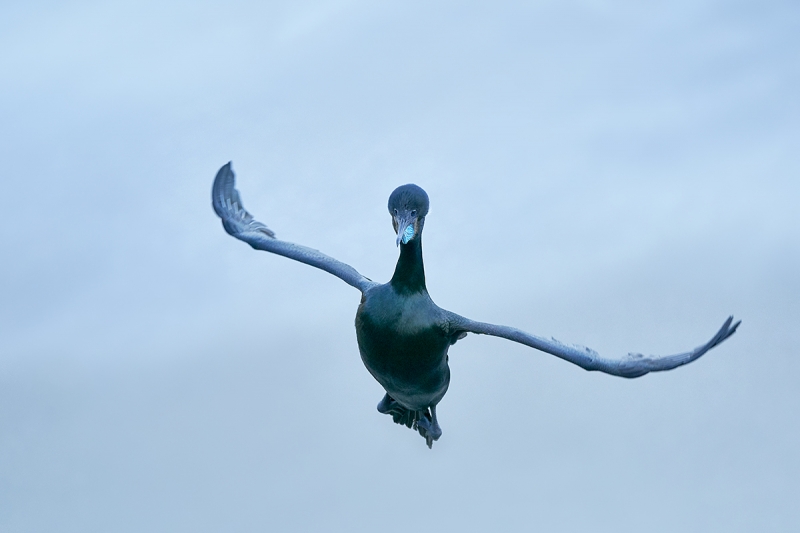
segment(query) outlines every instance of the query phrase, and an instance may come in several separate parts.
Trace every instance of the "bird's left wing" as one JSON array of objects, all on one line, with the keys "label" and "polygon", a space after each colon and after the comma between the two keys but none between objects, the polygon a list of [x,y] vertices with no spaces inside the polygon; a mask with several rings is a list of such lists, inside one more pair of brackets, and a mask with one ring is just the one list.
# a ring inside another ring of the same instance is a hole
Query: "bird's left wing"
[{"label": "bird's left wing", "polygon": [[238,192],[235,188],[235,178],[230,161],[220,169],[215,178],[212,190],[212,204],[215,212],[222,220],[223,227],[230,235],[251,245],[254,249],[268,251],[318,268],[334,275],[363,292],[378,284],[361,275],[352,267],[311,248],[275,238],[275,234],[264,224],[256,220],[243,206]]},{"label": "bird's left wing", "polygon": [[637,353],[630,353],[621,358],[612,359],[603,357],[593,350],[579,345],[566,345],[554,339],[547,339],[533,335],[512,327],[491,324],[474,321],[447,311],[447,328],[453,339],[462,338],[466,332],[496,336],[517,342],[551,354],[591,371],[598,371],[622,377],[633,378],[652,372],[669,370],[692,362],[734,334],[741,321],[732,324],[733,316],[729,317],[720,329],[708,342],[689,351],[679,354],[664,356],[647,356]]}]

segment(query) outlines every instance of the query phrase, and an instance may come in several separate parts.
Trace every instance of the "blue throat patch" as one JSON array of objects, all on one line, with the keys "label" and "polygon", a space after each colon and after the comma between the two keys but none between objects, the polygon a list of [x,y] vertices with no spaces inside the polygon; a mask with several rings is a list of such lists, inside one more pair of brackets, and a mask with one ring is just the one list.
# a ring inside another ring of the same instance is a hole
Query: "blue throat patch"
[{"label": "blue throat patch", "polygon": [[402,238],[402,244],[406,244],[413,238],[414,234],[414,228],[413,224],[409,224],[404,231]]}]

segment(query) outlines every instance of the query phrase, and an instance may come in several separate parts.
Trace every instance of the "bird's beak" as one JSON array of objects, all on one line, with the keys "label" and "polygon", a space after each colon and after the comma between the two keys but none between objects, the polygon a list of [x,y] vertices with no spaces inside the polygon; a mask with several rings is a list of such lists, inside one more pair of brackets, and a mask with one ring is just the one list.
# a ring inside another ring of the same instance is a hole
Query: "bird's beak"
[{"label": "bird's beak", "polygon": [[396,218],[397,226],[397,235],[396,244],[398,247],[400,243],[407,244],[415,235],[415,217],[407,216],[401,216]]}]

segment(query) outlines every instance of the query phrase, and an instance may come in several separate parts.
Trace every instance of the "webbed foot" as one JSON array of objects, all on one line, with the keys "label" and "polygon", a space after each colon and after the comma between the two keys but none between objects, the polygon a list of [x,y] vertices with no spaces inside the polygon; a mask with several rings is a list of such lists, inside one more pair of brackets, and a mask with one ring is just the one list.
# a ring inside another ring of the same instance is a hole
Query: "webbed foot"
[{"label": "webbed foot", "polygon": [[438,440],[443,433],[438,423],[436,416],[435,406],[424,410],[411,410],[401,405],[387,393],[377,406],[377,410],[383,414],[388,414],[392,416],[394,422],[416,430],[426,441],[427,447],[432,448],[433,441]]},{"label": "webbed foot", "polygon": [[377,409],[380,413],[391,415],[395,423],[411,428],[416,421],[418,416],[417,411],[410,410],[402,406],[387,393],[378,405]]},{"label": "webbed foot", "polygon": [[431,406],[430,411],[425,410],[416,422],[416,428],[421,436],[425,438],[428,448],[432,448],[433,441],[437,440],[441,437],[442,433],[441,427],[439,425],[436,417],[435,406]]}]

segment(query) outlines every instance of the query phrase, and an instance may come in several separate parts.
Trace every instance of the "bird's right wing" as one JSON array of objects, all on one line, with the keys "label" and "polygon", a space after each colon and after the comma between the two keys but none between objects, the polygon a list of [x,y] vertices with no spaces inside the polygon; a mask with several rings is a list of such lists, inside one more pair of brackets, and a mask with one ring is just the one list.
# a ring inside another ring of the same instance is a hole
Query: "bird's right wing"
[{"label": "bird's right wing", "polygon": [[215,178],[212,190],[212,204],[215,212],[222,220],[223,227],[230,235],[251,245],[254,249],[268,251],[319,268],[340,278],[363,293],[377,284],[362,275],[352,267],[314,249],[275,238],[275,234],[264,224],[256,220],[252,216],[243,206],[238,192],[235,188],[235,179],[230,161],[220,169]]}]

